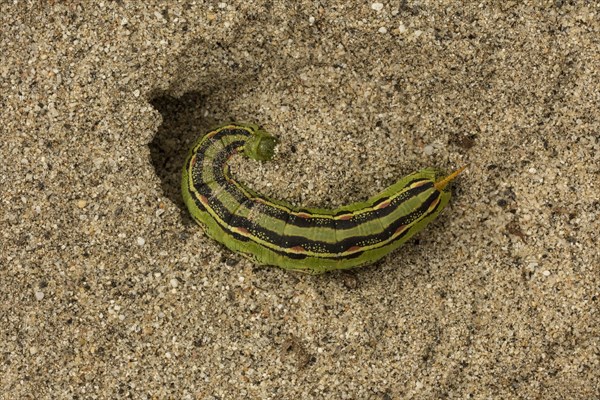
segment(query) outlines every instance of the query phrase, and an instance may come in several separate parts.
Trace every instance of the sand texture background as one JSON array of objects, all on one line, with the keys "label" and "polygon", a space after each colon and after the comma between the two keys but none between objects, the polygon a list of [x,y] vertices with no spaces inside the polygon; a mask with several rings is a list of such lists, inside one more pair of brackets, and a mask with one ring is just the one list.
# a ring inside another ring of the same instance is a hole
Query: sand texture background
[{"label": "sand texture background", "polygon": [[[1,1],[0,10],[0,399],[64,399],[165,398],[200,399],[559,399],[600,399],[600,260],[597,239],[600,223],[600,6],[595,0],[505,1],[286,2],[260,0],[248,2]],[[180,166],[192,141],[213,125],[234,120],[260,123],[281,139],[274,161],[263,164],[236,158],[233,169],[239,179],[268,195],[308,206],[336,206],[368,198],[410,172],[430,166],[451,170],[468,163],[470,168],[457,180],[450,205],[434,223],[398,251],[372,267],[314,277],[256,265],[207,238],[187,214],[179,193]]]}]

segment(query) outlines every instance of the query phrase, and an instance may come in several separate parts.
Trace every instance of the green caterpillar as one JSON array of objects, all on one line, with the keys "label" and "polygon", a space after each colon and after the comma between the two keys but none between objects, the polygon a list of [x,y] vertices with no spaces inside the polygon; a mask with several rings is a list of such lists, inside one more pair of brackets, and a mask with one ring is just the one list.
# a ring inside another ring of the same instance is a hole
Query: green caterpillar
[{"label": "green caterpillar", "polygon": [[359,202],[332,210],[299,208],[285,202],[271,199],[257,193],[231,177],[227,161],[235,154],[242,153],[251,158],[262,161],[271,160],[277,140],[258,126],[249,124],[230,124],[216,128],[199,139],[192,148],[183,168],[182,181],[183,198],[194,220],[199,223],[210,237],[224,244],[230,249],[249,257],[259,264],[270,265],[317,274],[333,270],[362,266],[377,261],[398,247],[433,220],[447,204],[451,196],[447,186],[465,167],[443,178],[433,169],[425,169],[407,176],[365,202]]}]

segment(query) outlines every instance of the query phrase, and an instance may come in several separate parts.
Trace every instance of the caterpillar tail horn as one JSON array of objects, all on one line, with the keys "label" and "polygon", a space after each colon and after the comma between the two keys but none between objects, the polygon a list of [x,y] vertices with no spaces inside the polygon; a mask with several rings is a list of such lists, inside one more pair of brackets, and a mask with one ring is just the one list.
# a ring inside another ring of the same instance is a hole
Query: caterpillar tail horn
[{"label": "caterpillar tail horn", "polygon": [[445,177],[434,183],[435,188],[439,191],[441,191],[453,180],[462,172],[468,167],[468,164],[467,164]]}]

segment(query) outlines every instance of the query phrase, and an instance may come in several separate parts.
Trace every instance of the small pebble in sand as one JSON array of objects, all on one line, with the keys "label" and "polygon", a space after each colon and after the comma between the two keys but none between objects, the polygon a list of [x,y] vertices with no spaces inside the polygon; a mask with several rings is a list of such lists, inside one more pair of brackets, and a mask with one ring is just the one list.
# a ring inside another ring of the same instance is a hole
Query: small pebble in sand
[{"label": "small pebble in sand", "polygon": [[380,11],[382,10],[384,6],[383,4],[379,2],[376,2],[371,4],[371,8],[376,11]]},{"label": "small pebble in sand", "polygon": [[136,241],[139,246],[144,246],[145,244],[145,239],[141,237],[138,237]]}]

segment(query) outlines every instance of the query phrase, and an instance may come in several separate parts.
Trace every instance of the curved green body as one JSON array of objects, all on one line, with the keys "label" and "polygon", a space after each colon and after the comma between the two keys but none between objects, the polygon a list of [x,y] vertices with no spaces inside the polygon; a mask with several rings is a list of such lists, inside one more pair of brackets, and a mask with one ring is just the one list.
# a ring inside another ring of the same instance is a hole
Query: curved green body
[{"label": "curved green body", "polygon": [[375,262],[400,246],[434,219],[446,206],[451,196],[445,185],[454,175],[440,182],[440,175],[434,169],[425,169],[407,176],[368,200],[331,210],[299,208],[285,202],[266,198],[230,177],[227,161],[234,154],[241,153],[258,160],[270,160],[277,139],[255,125],[231,124],[214,129],[198,140],[192,148],[183,168],[182,185],[183,198],[191,214],[210,237],[224,244],[231,250],[242,253],[260,264],[275,265],[283,268],[315,273],[361,266]]}]

